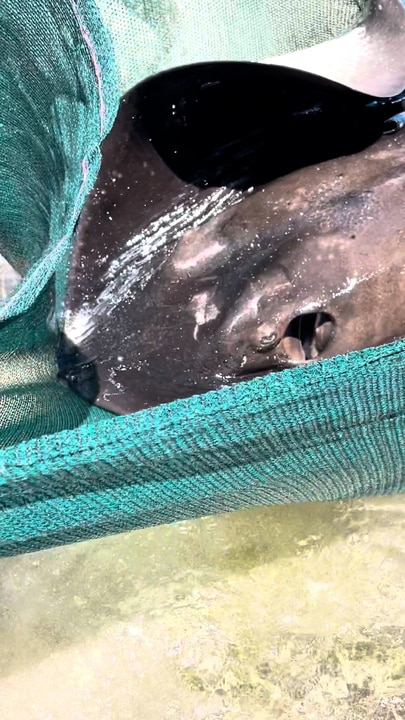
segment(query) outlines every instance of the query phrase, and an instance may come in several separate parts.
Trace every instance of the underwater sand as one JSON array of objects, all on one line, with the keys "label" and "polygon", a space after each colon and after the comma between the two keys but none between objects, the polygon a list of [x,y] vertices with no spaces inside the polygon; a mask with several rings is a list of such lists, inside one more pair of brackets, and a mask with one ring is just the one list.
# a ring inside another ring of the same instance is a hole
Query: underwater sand
[{"label": "underwater sand", "polygon": [[0,720],[300,720],[358,720],[396,720],[405,716],[405,496],[325,504],[320,503],[256,509],[152,528],[18,557],[0,559]]}]

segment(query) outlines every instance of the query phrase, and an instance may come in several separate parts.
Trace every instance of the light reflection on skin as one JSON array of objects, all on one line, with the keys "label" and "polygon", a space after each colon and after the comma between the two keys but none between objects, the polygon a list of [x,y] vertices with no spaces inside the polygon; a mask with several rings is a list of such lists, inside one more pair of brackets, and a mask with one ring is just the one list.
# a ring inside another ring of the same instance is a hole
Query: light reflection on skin
[{"label": "light reflection on skin", "polygon": [[[183,255],[178,259],[173,261],[173,266],[175,271],[190,270],[197,268],[200,270],[202,266],[206,264],[208,260],[215,258],[222,251],[226,249],[226,245],[218,242],[212,242],[209,246],[202,249],[198,253],[193,252],[187,253],[187,250],[183,251]],[[186,234],[183,240],[187,240]],[[192,244],[189,249],[193,250]],[[194,231],[191,232],[194,236]]]},{"label": "light reflection on skin", "polygon": [[197,294],[191,299],[191,306],[194,312],[196,323],[193,334],[193,338],[197,341],[199,327],[211,321],[216,319],[220,311],[214,304],[210,302],[215,292],[207,292],[209,291]]}]

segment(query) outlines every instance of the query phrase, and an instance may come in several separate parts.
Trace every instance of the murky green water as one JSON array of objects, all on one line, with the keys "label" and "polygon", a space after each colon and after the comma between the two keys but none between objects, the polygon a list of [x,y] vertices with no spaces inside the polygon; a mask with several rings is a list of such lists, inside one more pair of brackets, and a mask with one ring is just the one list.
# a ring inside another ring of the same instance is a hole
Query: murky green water
[{"label": "murky green water", "polygon": [[265,508],[148,529],[35,554],[0,560],[0,718],[6,720],[205,720],[341,719],[396,720],[405,716],[405,496],[364,501]]}]

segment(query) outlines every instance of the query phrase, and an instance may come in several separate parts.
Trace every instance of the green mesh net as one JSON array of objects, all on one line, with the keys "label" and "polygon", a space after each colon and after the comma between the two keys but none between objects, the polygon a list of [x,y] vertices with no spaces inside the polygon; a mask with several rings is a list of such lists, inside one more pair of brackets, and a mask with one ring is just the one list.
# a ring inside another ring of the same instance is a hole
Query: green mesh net
[{"label": "green mesh net", "polygon": [[158,71],[194,62],[225,60],[260,61],[263,57],[294,51],[332,38],[356,24],[367,0],[319,0],[302,0],[299,4],[294,0],[197,0],[98,0],[98,6],[113,40],[121,83],[121,89],[125,91],[144,78]]},{"label": "green mesh net", "polygon": [[354,0],[335,2],[276,0],[99,0],[98,7],[90,0],[3,0],[0,9],[0,252],[22,277],[20,284],[0,303],[0,554],[22,552],[112,532],[258,504],[339,498],[396,492],[403,489],[404,450],[404,342],[335,359],[120,418],[88,405],[58,381],[55,353],[74,228],[86,196],[95,181],[100,163],[100,143],[113,125],[120,94],[140,80],[164,68],[204,60],[258,60],[334,37],[356,23],[365,5]]}]

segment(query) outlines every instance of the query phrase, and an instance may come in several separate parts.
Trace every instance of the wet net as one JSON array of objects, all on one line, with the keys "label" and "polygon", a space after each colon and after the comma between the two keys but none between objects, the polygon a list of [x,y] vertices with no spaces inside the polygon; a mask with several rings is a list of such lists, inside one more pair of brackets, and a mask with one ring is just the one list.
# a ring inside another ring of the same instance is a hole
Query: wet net
[{"label": "wet net", "polygon": [[100,164],[100,144],[112,126],[121,93],[159,70],[203,60],[254,60],[304,47],[336,36],[356,23],[365,5],[355,0],[321,3],[315,0],[289,0],[117,0],[46,0],[3,0],[0,10],[0,252],[22,278],[0,305],[0,552],[4,554],[28,551],[122,530],[260,504],[332,499],[397,492],[403,489],[404,449],[404,342],[363,351],[118,418],[87,403],[57,381],[56,347],[75,225],[87,194],[95,182]]}]

